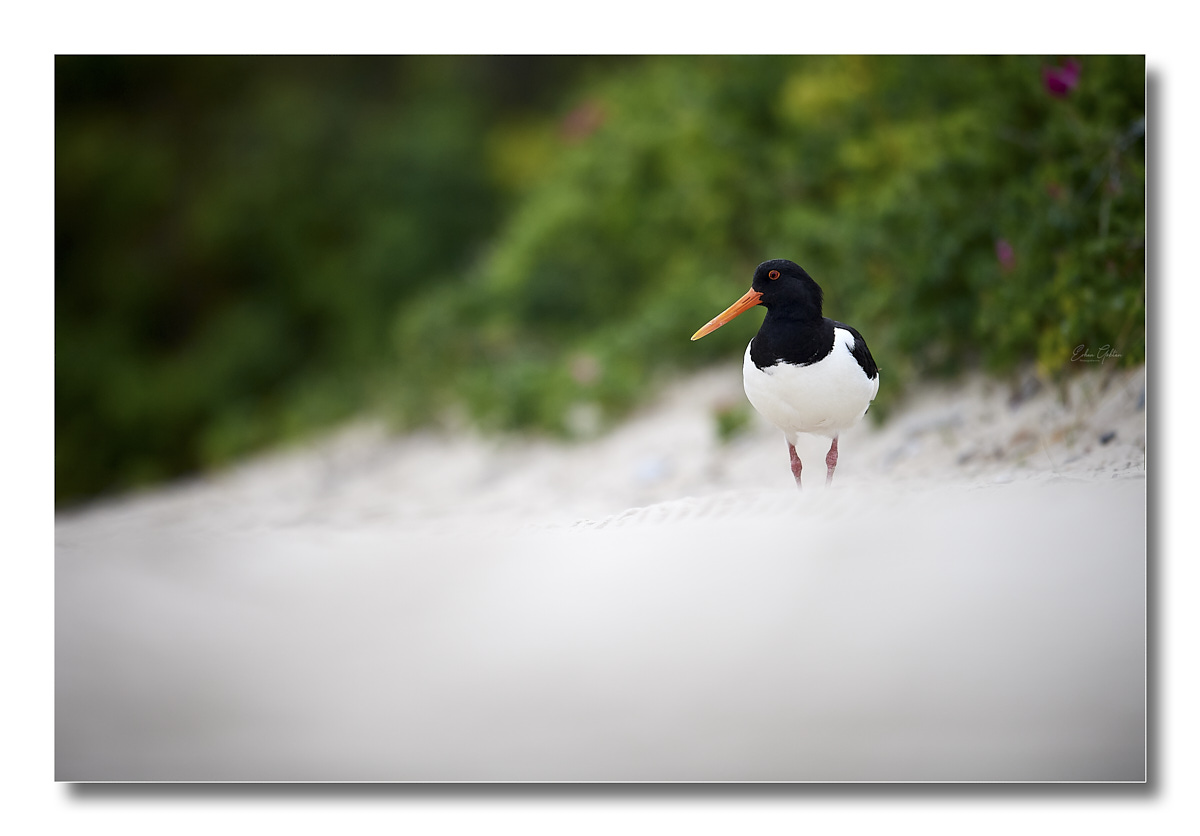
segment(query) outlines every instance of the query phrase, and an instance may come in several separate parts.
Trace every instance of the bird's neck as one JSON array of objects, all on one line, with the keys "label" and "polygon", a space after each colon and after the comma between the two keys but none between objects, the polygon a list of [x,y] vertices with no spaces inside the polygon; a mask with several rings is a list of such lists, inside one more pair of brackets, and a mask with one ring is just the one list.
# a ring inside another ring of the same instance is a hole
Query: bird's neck
[{"label": "bird's neck", "polygon": [[825,321],[820,306],[801,306],[791,305],[785,308],[768,308],[764,321],[764,327],[769,324],[790,330],[821,327]]},{"label": "bird's neck", "polygon": [[833,325],[831,321],[820,316],[800,315],[794,310],[777,312],[769,310],[758,333],[752,343],[751,350],[752,359],[759,368],[765,368],[781,361],[796,364],[806,364],[815,362],[829,354],[833,345]]}]

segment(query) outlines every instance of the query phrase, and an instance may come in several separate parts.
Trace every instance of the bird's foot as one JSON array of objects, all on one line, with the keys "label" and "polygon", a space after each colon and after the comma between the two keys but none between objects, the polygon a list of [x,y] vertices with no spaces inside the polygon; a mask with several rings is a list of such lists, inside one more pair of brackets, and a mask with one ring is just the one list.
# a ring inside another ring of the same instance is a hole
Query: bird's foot
[{"label": "bird's foot", "polygon": [[795,449],[794,445],[789,442],[788,446],[789,450],[791,466],[791,470],[795,480],[797,488],[801,490],[801,478],[802,464]]}]

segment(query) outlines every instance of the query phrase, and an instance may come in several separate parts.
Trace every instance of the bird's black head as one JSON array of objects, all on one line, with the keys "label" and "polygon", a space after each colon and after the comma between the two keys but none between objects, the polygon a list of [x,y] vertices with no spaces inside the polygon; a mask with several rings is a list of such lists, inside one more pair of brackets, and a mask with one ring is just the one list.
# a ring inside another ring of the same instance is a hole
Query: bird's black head
[{"label": "bird's black head", "polygon": [[788,260],[778,259],[764,262],[756,269],[751,289],[732,305],[696,332],[690,339],[695,340],[708,334],[755,306],[762,305],[768,309],[768,321],[798,321],[805,322],[822,319],[822,291],[812,278],[798,265]]},{"label": "bird's black head", "polygon": [[759,303],[775,314],[798,319],[820,319],[822,315],[822,290],[803,268],[788,259],[776,259],[763,262],[757,267],[753,278],[752,289],[762,295]]}]

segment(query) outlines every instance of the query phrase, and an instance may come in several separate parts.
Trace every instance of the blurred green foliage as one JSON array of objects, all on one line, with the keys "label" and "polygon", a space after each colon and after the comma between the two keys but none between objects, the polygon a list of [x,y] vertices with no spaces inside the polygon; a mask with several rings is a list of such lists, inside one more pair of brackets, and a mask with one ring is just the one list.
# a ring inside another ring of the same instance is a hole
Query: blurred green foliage
[{"label": "blurred green foliage", "polygon": [[1036,57],[793,57],[250,59],[57,59],[56,482],[60,502],[199,469],[370,409],[406,426],[457,417],[487,427],[586,436],[621,416],[657,382],[682,369],[739,357],[762,317],[751,312],[695,344],[690,333],[743,293],[758,261],[783,256],[801,263],[825,289],[827,315],[855,324],[867,337],[884,374],[878,413],[916,376],[981,365],[999,373],[1031,359],[1047,377],[1070,372],[1072,347],[1111,345],[1127,365],[1144,360],[1144,58],[1084,56],[1075,83],[1052,90],[1044,74],[1064,62]]},{"label": "blurred green foliage", "polygon": [[752,417],[752,407],[745,401],[735,403],[729,403],[718,405],[713,411],[717,438],[722,444],[727,444],[750,428]]},{"label": "blurred green foliage", "polygon": [[469,271],[514,195],[492,172],[490,145],[503,130],[553,106],[570,82],[606,65],[604,60],[456,58],[375,59],[59,57],[56,64],[56,496],[61,501],[133,486],[204,468],[377,406],[380,390],[398,376],[389,333],[397,310]]}]

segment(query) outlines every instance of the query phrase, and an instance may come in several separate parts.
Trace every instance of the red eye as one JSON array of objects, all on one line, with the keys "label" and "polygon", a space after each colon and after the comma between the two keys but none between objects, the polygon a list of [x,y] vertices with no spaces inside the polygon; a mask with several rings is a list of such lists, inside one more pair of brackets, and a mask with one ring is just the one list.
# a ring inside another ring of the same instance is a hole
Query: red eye
[{"label": "red eye", "polygon": [[769,278],[772,280],[777,280],[780,276],[780,272],[776,270],[769,271]]}]

